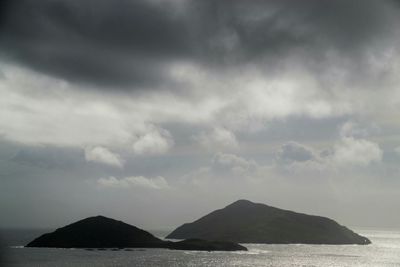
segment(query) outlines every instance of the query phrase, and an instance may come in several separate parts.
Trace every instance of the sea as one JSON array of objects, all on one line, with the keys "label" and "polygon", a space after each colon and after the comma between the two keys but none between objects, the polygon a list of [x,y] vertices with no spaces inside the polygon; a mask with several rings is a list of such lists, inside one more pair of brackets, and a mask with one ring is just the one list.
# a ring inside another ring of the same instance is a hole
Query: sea
[{"label": "sea", "polygon": [[338,267],[355,266],[400,266],[400,230],[360,229],[355,231],[369,238],[373,243],[365,246],[359,245],[305,245],[301,244],[281,245],[251,244],[244,244],[249,251],[235,252],[210,252],[188,251],[177,251],[165,249],[100,250],[70,249],[33,248],[24,248],[25,244],[42,232],[29,230],[9,230],[0,232],[3,238],[2,253],[0,260],[0,267],[24,267],[28,266],[47,267],[53,266],[62,267],[72,267],[81,266],[85,267],[132,266],[188,267],[203,266],[246,266],[250,267],[265,266],[297,266],[301,267],[310,266]]}]

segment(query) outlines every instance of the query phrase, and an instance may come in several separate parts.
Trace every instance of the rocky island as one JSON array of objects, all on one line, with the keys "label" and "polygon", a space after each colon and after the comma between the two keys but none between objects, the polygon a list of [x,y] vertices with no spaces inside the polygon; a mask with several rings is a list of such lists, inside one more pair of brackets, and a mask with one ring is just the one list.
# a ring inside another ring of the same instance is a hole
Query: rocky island
[{"label": "rocky island", "polygon": [[213,212],[199,219],[194,222],[185,224],[179,227],[167,236],[167,238],[176,239],[196,238],[210,240],[222,240],[240,243],[290,244],[354,244],[365,245],[371,243],[369,239],[359,235],[331,219],[323,217],[303,214],[277,208],[262,204],[254,203],[247,200],[239,200],[222,209]]},{"label": "rocky island", "polygon": [[199,239],[190,239],[177,242],[165,241],[157,238],[148,232],[123,222],[101,216],[97,216],[84,219],[56,230],[56,231],[42,235],[25,246],[28,247],[41,247],[64,248],[163,248],[179,250],[225,251],[247,250],[246,248],[238,244],[229,241],[223,242],[208,241]]}]

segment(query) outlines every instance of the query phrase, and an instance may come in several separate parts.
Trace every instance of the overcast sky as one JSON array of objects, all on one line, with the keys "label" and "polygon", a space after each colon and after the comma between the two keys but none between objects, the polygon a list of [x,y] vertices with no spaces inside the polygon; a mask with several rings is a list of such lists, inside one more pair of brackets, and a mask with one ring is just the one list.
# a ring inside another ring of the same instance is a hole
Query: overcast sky
[{"label": "overcast sky", "polygon": [[400,227],[400,27],[400,2],[393,0],[234,0],[8,0],[0,3],[0,227],[58,227],[82,218],[100,214],[122,220],[146,229],[171,229],[242,198],[296,211],[330,217],[347,226]]}]

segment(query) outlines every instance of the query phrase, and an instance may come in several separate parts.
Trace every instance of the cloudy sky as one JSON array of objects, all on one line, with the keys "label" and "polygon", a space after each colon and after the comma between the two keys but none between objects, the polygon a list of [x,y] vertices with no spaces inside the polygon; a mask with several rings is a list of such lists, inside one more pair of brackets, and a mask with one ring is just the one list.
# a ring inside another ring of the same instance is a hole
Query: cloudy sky
[{"label": "cloudy sky", "polygon": [[0,227],[57,227],[88,216],[102,214],[148,229],[170,229],[242,198],[292,210],[331,217],[348,226],[400,227],[400,90],[400,2],[393,0],[265,0],[85,0],[8,0],[0,3]]}]

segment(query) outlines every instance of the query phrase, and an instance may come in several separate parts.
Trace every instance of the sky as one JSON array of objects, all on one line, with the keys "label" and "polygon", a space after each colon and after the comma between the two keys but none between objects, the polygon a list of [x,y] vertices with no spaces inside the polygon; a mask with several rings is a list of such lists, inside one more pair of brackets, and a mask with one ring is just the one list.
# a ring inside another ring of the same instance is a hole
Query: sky
[{"label": "sky", "polygon": [[8,0],[0,2],[0,227],[27,228],[59,227],[83,218],[100,214],[148,229],[173,229],[241,198],[299,212],[330,217],[347,226],[400,227],[400,87],[400,2],[393,0],[234,0],[78,0]]}]

